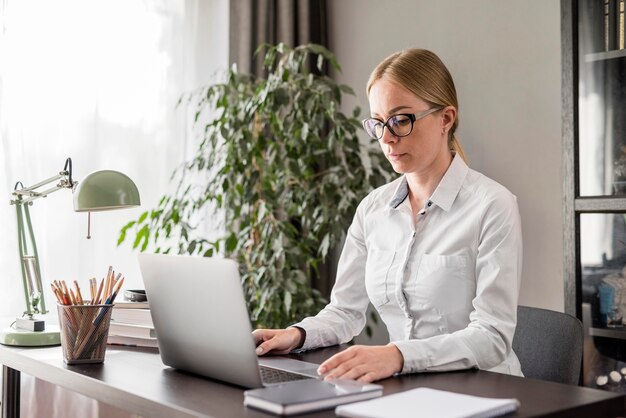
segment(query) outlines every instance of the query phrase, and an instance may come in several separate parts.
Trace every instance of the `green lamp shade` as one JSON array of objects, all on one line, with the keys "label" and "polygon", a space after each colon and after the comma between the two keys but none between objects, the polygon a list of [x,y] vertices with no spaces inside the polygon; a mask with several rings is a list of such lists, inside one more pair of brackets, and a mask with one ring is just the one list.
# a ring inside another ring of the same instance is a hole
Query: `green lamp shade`
[{"label": "green lamp shade", "polygon": [[139,206],[140,204],[140,198],[138,190],[135,184],[129,177],[122,173],[111,170],[102,170],[91,173],[78,184],[74,193],[74,210],[78,212],[90,212],[111,210]]}]

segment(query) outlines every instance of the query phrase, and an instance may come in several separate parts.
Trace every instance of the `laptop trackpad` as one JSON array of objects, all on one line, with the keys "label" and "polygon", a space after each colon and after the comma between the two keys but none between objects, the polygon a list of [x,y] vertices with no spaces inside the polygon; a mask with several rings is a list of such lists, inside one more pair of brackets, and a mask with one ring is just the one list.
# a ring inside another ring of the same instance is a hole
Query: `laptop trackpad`
[{"label": "laptop trackpad", "polygon": [[281,357],[259,357],[258,361],[260,365],[276,369],[289,371],[314,377],[320,377],[317,371],[319,364],[312,363]]}]

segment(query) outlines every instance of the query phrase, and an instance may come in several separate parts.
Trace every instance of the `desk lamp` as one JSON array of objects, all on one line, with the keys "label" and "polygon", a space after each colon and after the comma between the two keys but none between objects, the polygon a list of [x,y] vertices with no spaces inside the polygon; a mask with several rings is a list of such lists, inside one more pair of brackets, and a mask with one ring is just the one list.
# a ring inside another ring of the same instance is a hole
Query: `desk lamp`
[{"label": "desk lamp", "polygon": [[[88,212],[88,229],[87,238],[90,238],[90,212],[136,207],[140,205],[140,197],[137,187],[129,177],[117,171],[107,170],[96,171],[88,175],[80,184],[72,179],[72,160],[67,158],[64,168],[59,174],[28,187],[24,187],[20,181],[16,183],[10,204],[16,206],[17,218],[19,253],[26,309],[22,317],[16,319],[14,324],[0,332],[0,344],[20,346],[60,345],[59,327],[53,326],[46,327],[44,320],[36,318],[35,315],[47,313],[35,239],[28,207],[36,200],[62,189],[72,189],[74,197],[74,211],[79,212]],[[57,184],[43,191],[36,191],[40,188],[53,182]]]}]

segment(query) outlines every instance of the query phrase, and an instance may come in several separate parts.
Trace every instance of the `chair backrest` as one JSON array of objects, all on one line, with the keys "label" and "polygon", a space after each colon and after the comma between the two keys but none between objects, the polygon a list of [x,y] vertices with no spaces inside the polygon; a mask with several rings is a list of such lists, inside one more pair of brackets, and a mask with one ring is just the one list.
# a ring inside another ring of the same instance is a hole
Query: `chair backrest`
[{"label": "chair backrest", "polygon": [[568,314],[544,309],[524,306],[518,306],[517,317],[517,325],[512,345],[513,349],[520,361],[522,370],[526,377],[576,385],[580,382],[583,348],[583,329],[581,321]]}]

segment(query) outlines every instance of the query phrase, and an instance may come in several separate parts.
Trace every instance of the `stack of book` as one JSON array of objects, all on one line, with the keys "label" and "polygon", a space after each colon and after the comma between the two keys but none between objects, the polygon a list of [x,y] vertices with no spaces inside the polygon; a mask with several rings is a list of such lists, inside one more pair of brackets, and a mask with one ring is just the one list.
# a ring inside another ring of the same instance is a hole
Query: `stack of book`
[{"label": "stack of book", "polygon": [[148,302],[138,302],[123,301],[115,303],[112,313],[107,343],[116,344],[145,347],[158,347],[155,333]]}]

